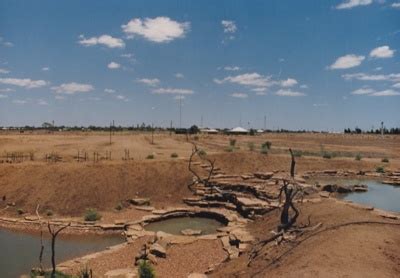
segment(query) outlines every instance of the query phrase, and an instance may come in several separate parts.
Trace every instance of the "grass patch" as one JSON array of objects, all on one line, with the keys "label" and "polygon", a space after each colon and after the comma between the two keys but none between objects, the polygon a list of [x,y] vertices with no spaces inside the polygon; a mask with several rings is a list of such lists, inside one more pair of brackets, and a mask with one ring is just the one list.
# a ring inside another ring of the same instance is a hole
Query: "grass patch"
[{"label": "grass patch", "polygon": [[[44,273],[40,273],[37,271],[31,271],[30,276],[31,278],[35,278],[41,276],[39,277],[51,278],[51,271],[47,271],[43,274]],[[76,276],[74,276],[68,275],[59,271],[56,271],[55,276],[57,278],[72,278]],[[86,277],[84,276],[77,276],[80,277]]]},{"label": "grass patch", "polygon": [[23,209],[19,208],[17,210],[17,214],[20,215],[24,214],[25,213]]},{"label": "grass patch", "polygon": [[358,153],[355,157],[355,160],[360,161],[362,158],[361,154]]},{"label": "grass patch", "polygon": [[250,142],[249,141],[248,146],[249,151],[254,151],[255,149],[255,144],[252,142]]},{"label": "grass patch", "polygon": [[198,155],[201,156],[206,156],[207,154],[207,153],[204,149],[200,149],[198,152]]},{"label": "grass patch", "polygon": [[139,263],[138,272],[140,278],[153,278],[155,277],[155,273],[153,268],[151,264],[146,260],[143,260]]},{"label": "grass patch", "polygon": [[235,149],[235,147],[231,145],[230,145],[224,149],[226,150],[224,151],[229,152],[233,152]]},{"label": "grass patch", "polygon": [[388,158],[384,158],[380,161],[384,163],[389,163],[389,159]]},{"label": "grass patch", "polygon": [[232,139],[234,138],[230,139],[229,140],[229,146],[234,147],[235,147],[236,143],[236,139]]},{"label": "grass patch", "polygon": [[96,209],[88,208],[90,209],[87,209],[84,216],[84,220],[87,221],[95,221],[100,220],[102,216],[100,215],[102,214],[98,213]]},{"label": "grass patch", "polygon": [[293,150],[292,153],[293,151],[293,156],[296,157],[302,157],[303,155],[303,151],[299,150]]},{"label": "grass patch", "polygon": [[272,143],[269,141],[267,141],[261,144],[261,149],[266,148],[264,149],[270,150],[272,146]]},{"label": "grass patch", "polygon": [[47,210],[46,212],[46,216],[50,216],[49,217],[54,215],[53,211],[51,210]]},{"label": "grass patch", "polygon": [[120,201],[115,207],[115,210],[120,211],[123,209],[123,205]]},{"label": "grass patch", "polygon": [[150,155],[147,155],[146,159],[153,159],[156,157],[152,154],[148,154]]},{"label": "grass patch", "polygon": [[377,166],[375,170],[376,170],[377,173],[385,173],[385,171],[384,166]]}]

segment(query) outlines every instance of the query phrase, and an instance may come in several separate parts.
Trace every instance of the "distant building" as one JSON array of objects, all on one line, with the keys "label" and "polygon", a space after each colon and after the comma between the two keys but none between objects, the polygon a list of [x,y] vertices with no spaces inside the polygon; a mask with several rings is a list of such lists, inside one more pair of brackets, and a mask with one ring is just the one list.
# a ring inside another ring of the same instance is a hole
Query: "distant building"
[{"label": "distant building", "polygon": [[201,129],[200,132],[206,134],[218,134],[219,131],[215,129],[209,128],[203,128],[205,129]]},{"label": "distant building", "polygon": [[245,135],[249,133],[250,132],[246,129],[241,127],[236,127],[232,129],[227,131],[228,134]]}]

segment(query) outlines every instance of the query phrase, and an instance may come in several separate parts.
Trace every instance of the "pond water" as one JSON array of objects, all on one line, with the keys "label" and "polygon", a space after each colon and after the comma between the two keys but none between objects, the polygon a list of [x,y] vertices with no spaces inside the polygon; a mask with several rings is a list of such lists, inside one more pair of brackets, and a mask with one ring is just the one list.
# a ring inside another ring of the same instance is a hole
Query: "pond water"
[{"label": "pond water", "polygon": [[203,235],[212,234],[217,232],[217,228],[224,226],[223,223],[211,218],[201,217],[176,217],[168,219],[153,222],[145,226],[145,229],[149,231],[162,231],[171,234],[177,235],[181,235],[181,231],[187,229],[197,230],[201,230]]},{"label": "pond water", "polygon": [[386,184],[384,184],[376,180],[356,179],[332,178],[326,178],[321,179],[316,179],[313,181],[317,181],[321,184],[328,184],[349,185],[364,184],[368,186],[368,191],[360,193],[356,192],[347,194],[338,194],[337,196],[339,199],[350,200],[354,202],[373,206],[374,207],[390,211],[400,212],[400,187]]},{"label": "pond water", "polygon": [[[36,235],[0,229],[0,247],[2,251],[0,253],[0,278],[13,278],[18,277],[22,274],[28,274],[32,267],[37,267],[40,248],[40,236]],[[56,260],[56,264],[66,260],[85,255],[92,252],[103,250],[110,246],[124,242],[123,238],[119,236],[95,236],[91,235],[77,236],[64,236],[60,235],[57,239],[55,248]],[[51,241],[49,237],[44,236],[44,249],[43,262],[45,267],[51,267],[50,259],[51,255]]]}]

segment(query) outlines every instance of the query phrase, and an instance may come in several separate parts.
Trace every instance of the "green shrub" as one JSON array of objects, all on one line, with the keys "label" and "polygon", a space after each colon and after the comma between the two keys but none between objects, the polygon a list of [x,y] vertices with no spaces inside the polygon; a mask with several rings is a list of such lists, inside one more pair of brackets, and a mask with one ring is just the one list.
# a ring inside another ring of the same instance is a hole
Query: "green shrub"
[{"label": "green shrub", "polygon": [[269,141],[265,141],[267,142],[262,143],[261,147],[262,149],[265,148],[268,150],[271,149],[272,143]]},{"label": "green shrub", "polygon": [[376,168],[376,172],[379,173],[385,173],[385,170],[383,166],[377,166]]},{"label": "green shrub", "polygon": [[194,136],[194,140],[197,141],[199,140],[199,136],[195,135],[197,136]]},{"label": "green shrub", "polygon": [[144,260],[142,260],[139,265],[138,270],[139,278],[154,278],[155,276],[154,270],[152,266],[148,261]]},{"label": "green shrub", "polygon": [[225,151],[229,152],[233,152],[235,149],[235,147],[230,145],[231,146],[226,147],[225,150]]},{"label": "green shrub", "polygon": [[383,158],[382,161],[384,163],[389,163],[389,159],[387,158]]},{"label": "green shrub", "polygon": [[171,156],[171,158],[178,158],[178,154],[176,153],[172,153]]},{"label": "green shrub", "polygon": [[360,161],[362,158],[361,154],[357,154],[355,157],[355,160]]},{"label": "green shrub", "polygon": [[53,214],[54,214],[52,210],[47,210],[46,213],[47,216],[53,216]]},{"label": "green shrub", "polygon": [[116,210],[119,211],[123,209],[123,205],[120,201],[120,203],[118,203],[115,207]]},{"label": "green shrub", "polygon": [[198,155],[201,156],[206,156],[207,154],[205,150],[204,149],[200,149],[198,152]]},{"label": "green shrub", "polygon": [[17,214],[20,215],[24,214],[25,213],[23,209],[19,208],[17,210]]},{"label": "green shrub", "polygon": [[229,146],[234,147],[236,144],[236,139],[231,138],[230,140],[229,138]]},{"label": "green shrub", "polygon": [[253,142],[249,142],[248,145],[249,151],[254,151],[255,147],[255,144]]},{"label": "green shrub", "polygon": [[81,278],[89,278],[93,277],[92,274],[92,269],[88,269],[88,268],[86,265],[85,268],[80,270],[78,274],[78,277]]},{"label": "green shrub", "polygon": [[265,146],[261,147],[260,153],[261,152],[263,154],[268,154],[268,148]]},{"label": "green shrub", "polygon": [[150,154],[145,158],[148,159],[153,159],[156,157],[152,154]]},{"label": "green shrub", "polygon": [[84,220],[87,221],[96,221],[101,219],[101,215],[98,213],[96,209],[90,209],[92,208],[88,209],[87,209],[85,214],[84,216]]},{"label": "green shrub", "polygon": [[[51,278],[51,271],[47,271],[44,273],[40,273],[40,272],[36,270],[32,270],[30,274],[30,277],[32,278],[36,278],[38,276],[42,276],[46,278]],[[55,276],[57,278],[71,278],[76,277],[60,272],[61,271],[56,271]],[[77,276],[80,277],[84,277],[82,276]]]},{"label": "green shrub", "polygon": [[332,157],[332,153],[324,151],[322,154],[322,157],[325,159],[331,159]]}]

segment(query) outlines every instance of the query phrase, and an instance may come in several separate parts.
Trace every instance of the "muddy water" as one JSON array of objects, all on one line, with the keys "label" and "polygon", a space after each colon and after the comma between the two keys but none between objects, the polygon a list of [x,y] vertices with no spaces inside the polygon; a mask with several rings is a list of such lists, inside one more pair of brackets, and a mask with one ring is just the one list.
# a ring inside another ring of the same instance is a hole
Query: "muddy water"
[{"label": "muddy water", "polygon": [[187,229],[197,230],[201,230],[203,235],[216,233],[217,228],[224,226],[222,223],[214,219],[202,217],[178,217],[159,221],[151,223],[145,226],[145,229],[149,231],[162,231],[168,233],[177,235],[181,235],[181,231]]},{"label": "muddy water", "polygon": [[[21,276],[19,275],[29,273],[31,268],[38,266],[38,260],[40,249],[40,236],[1,229],[0,230],[0,278],[13,278]],[[124,242],[123,237],[113,236],[86,236],[60,236],[56,242],[56,263],[93,252],[103,250],[110,246]],[[51,266],[50,259],[51,254],[50,245],[50,239],[45,236],[44,241],[45,246],[43,260],[46,267]]]},{"label": "muddy water", "polygon": [[400,212],[400,186],[394,186],[382,183],[376,180],[358,179],[329,178],[324,179],[314,179],[314,182],[318,181],[320,185],[327,184],[349,185],[364,184],[368,186],[368,191],[360,193],[356,192],[347,194],[338,194],[338,198],[346,200],[350,200],[354,202],[373,206],[374,207],[390,211]]}]

